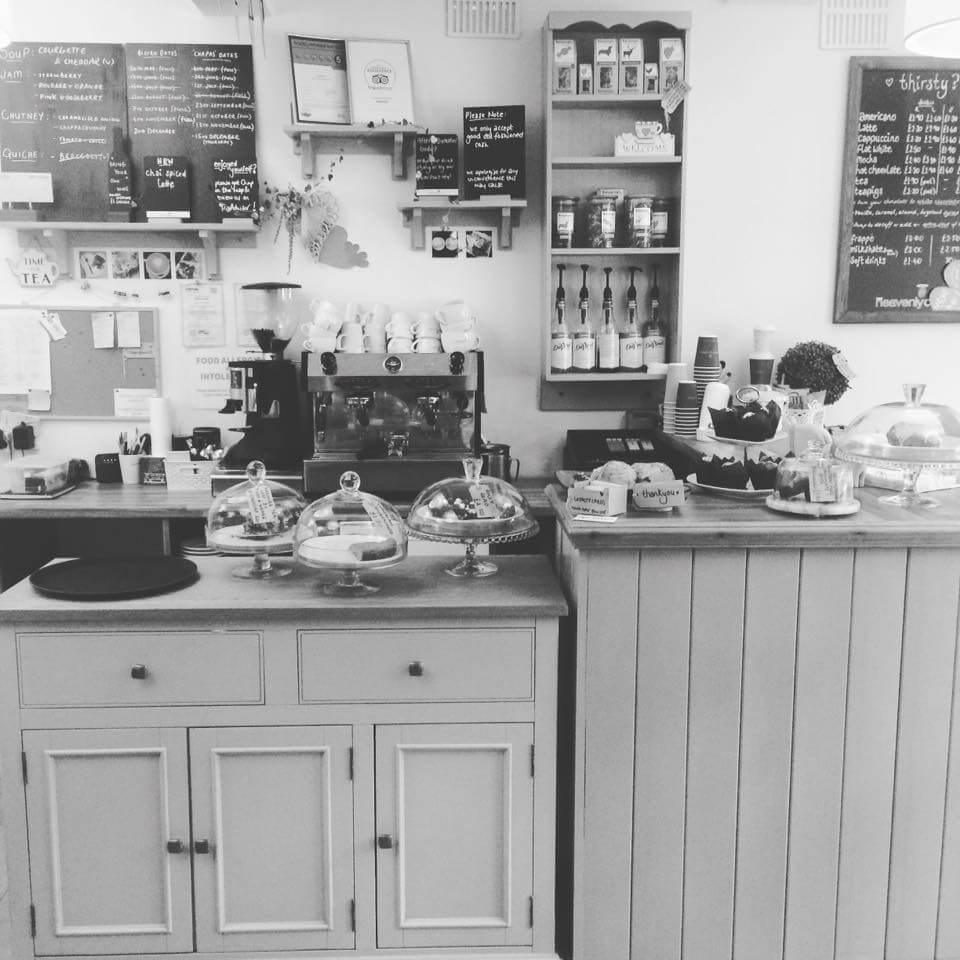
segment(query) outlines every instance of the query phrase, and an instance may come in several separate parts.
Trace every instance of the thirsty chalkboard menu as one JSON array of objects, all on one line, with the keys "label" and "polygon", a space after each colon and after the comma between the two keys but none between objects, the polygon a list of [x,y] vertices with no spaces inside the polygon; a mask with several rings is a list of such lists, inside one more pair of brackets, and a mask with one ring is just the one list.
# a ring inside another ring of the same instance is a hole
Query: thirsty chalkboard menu
[{"label": "thirsty chalkboard menu", "polygon": [[851,58],[841,206],[840,243],[834,322],[960,321],[960,277],[960,269],[947,265],[960,259],[960,61],[901,58]]},{"label": "thirsty chalkboard menu", "polygon": [[525,198],[525,109],[523,105],[511,106],[465,108],[463,112],[463,146],[464,198],[468,200],[495,195],[521,199]]},{"label": "thirsty chalkboard menu", "polygon": [[[248,45],[196,44],[94,44],[16,43],[0,52],[0,171],[51,174],[54,202],[38,209],[45,220],[106,220],[117,213],[118,198],[128,191],[133,196],[135,220],[146,220],[143,198],[147,157],[185,157],[190,187],[189,219],[200,224],[253,217],[258,207],[258,177],[255,147],[252,48]],[[121,183],[126,161],[130,162],[131,185]],[[119,142],[127,156],[116,153]]]}]

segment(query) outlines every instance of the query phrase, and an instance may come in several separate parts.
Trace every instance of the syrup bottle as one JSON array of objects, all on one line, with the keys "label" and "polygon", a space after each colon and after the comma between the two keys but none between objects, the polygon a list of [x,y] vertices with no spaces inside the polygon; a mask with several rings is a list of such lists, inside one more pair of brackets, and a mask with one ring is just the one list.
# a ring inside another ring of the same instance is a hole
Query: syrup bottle
[{"label": "syrup bottle", "polygon": [[654,277],[649,293],[649,318],[643,327],[643,363],[647,366],[653,363],[666,363],[666,338],[663,331],[660,315],[661,305],[658,281],[658,267],[654,266]]},{"label": "syrup bottle", "polygon": [[564,265],[558,264],[559,278],[558,286],[556,290],[554,322],[551,331],[551,372],[569,372],[573,365],[572,340],[565,316],[566,306],[566,298],[563,277]]},{"label": "syrup bottle", "polygon": [[589,266],[581,263],[582,277],[582,285],[579,292],[579,322],[573,334],[573,368],[579,372],[588,372],[595,371],[597,366],[596,349],[596,337],[589,316],[589,293],[586,281],[586,277]]},{"label": "syrup bottle", "polygon": [[605,285],[603,289],[601,310],[602,316],[602,323],[597,338],[598,365],[599,371],[613,372],[619,368],[619,335],[614,321],[613,300],[610,278],[611,267],[604,267]]},{"label": "syrup bottle", "polygon": [[634,281],[634,275],[640,268],[630,267],[630,284],[627,291],[627,315],[626,322],[620,333],[619,344],[620,361],[620,370],[636,372],[640,370],[643,364],[643,340],[641,328],[638,322],[638,313],[637,293]]}]

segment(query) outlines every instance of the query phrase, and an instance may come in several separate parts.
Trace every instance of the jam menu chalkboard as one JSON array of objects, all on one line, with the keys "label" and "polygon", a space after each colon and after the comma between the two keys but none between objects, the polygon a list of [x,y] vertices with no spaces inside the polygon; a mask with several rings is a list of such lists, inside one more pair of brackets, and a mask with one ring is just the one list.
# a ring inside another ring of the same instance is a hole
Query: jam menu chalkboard
[{"label": "jam menu chalkboard", "polygon": [[960,260],[960,61],[901,58],[852,58],[851,63],[841,208],[840,245],[834,322],[960,321],[960,290],[952,288],[960,271],[946,268],[951,261]]},{"label": "jam menu chalkboard", "polygon": [[[125,161],[130,160],[135,219],[144,220],[145,158],[161,156],[184,157],[188,166],[190,188],[189,219],[200,224],[253,216],[258,206],[258,177],[255,147],[252,51],[250,45],[192,44],[65,44],[19,43],[0,51],[0,171],[52,174],[54,203],[40,208],[46,220],[107,220],[112,212],[110,196],[116,198],[128,188],[121,182]],[[128,156],[117,156],[114,146],[120,140]]]},{"label": "jam menu chalkboard", "polygon": [[495,195],[521,199],[525,198],[525,107],[517,106],[465,108],[463,112],[463,144],[464,198],[468,200]]},{"label": "jam menu chalkboard", "polygon": [[113,44],[16,43],[0,50],[0,170],[6,172],[51,174],[56,218],[67,220],[106,219],[110,187],[109,157],[113,143],[113,130],[125,123],[123,47]]}]

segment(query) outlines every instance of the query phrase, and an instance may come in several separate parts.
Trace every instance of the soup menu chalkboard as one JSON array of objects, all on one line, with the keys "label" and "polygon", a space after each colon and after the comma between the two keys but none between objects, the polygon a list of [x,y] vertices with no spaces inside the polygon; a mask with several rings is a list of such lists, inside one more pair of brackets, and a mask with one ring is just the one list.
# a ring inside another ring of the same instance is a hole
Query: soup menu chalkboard
[{"label": "soup menu chalkboard", "polygon": [[834,322],[960,321],[960,269],[946,265],[960,260],[960,61],[901,58],[851,58],[841,208],[840,242]]},{"label": "soup menu chalkboard", "polygon": [[203,223],[254,216],[258,203],[258,179],[255,147],[252,48],[248,45],[196,44],[74,44],[18,43],[0,51],[0,171],[52,174],[54,203],[40,208],[46,220],[107,220],[111,212],[109,198],[124,160],[112,155],[117,127],[131,167],[134,220],[144,220],[145,163],[147,157],[168,156],[185,157],[189,169],[191,221]]}]

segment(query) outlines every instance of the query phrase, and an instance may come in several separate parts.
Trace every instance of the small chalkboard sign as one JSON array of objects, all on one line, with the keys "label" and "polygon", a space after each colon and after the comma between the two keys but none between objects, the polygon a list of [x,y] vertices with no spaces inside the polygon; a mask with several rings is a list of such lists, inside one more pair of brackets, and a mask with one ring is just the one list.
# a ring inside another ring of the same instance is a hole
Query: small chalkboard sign
[{"label": "small chalkboard sign", "polygon": [[421,134],[416,137],[415,142],[416,196],[457,196],[459,192],[459,172],[458,157],[459,137],[455,134]]},{"label": "small chalkboard sign", "polygon": [[144,163],[142,193],[143,205],[148,219],[174,219],[185,220],[190,218],[190,196],[189,165],[186,157],[158,155],[144,157]]},{"label": "small chalkboard sign", "polygon": [[841,204],[840,241],[834,322],[960,322],[960,74],[960,61],[913,58],[851,58]]},{"label": "small chalkboard sign", "polygon": [[464,197],[468,200],[491,196],[508,196],[515,199],[525,199],[525,109],[523,105],[463,108],[463,138]]}]

